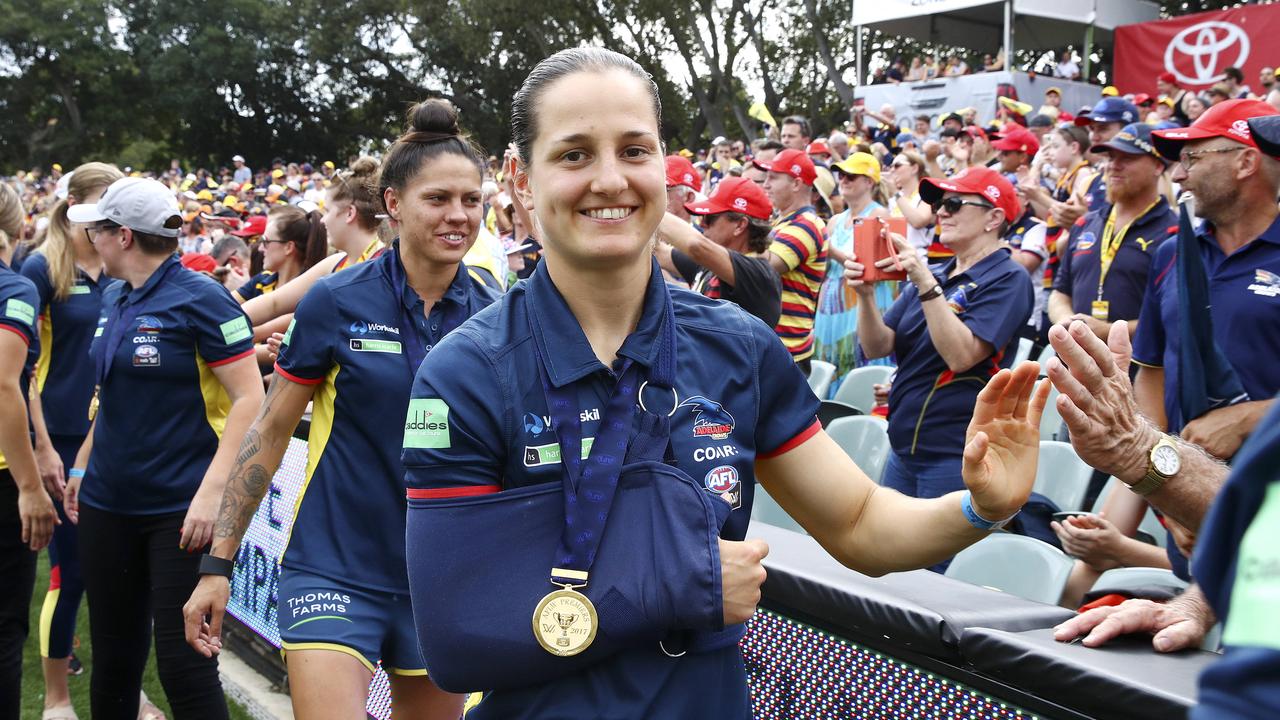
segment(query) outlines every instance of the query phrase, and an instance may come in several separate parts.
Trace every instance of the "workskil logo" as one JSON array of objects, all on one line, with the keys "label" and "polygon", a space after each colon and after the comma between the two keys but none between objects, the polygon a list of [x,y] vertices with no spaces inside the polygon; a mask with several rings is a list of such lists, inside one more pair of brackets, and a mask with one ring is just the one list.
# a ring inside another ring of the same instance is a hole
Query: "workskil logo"
[{"label": "workskil logo", "polygon": [[380,323],[356,321],[350,324],[349,331],[354,334],[363,335],[373,332],[379,332],[400,335],[399,328]]},{"label": "workskil logo", "polygon": [[721,403],[701,396],[692,396],[681,403],[678,407],[690,407],[693,413],[693,434],[698,437],[710,437],[714,439],[724,439],[734,430],[735,424],[734,418],[724,407]]}]

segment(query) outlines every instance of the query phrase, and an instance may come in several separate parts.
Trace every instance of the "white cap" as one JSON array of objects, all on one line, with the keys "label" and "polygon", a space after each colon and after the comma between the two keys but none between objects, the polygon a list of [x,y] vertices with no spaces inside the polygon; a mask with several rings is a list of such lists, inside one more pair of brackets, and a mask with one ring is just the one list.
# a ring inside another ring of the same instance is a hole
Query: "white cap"
[{"label": "white cap", "polygon": [[234,161],[232,162],[245,162],[245,158],[242,156],[237,154],[233,156],[232,160]]},{"label": "white cap", "polygon": [[174,195],[166,186],[152,179],[125,177],[111,184],[96,204],[78,204],[68,208],[68,220],[78,223],[92,223],[106,220],[135,231],[163,237],[178,237],[182,223],[182,218]]},{"label": "white cap", "polygon": [[55,192],[55,196],[59,201],[67,198],[69,194],[69,183],[72,176],[74,175],[74,171],[71,171],[64,174],[60,177],[56,185]]}]

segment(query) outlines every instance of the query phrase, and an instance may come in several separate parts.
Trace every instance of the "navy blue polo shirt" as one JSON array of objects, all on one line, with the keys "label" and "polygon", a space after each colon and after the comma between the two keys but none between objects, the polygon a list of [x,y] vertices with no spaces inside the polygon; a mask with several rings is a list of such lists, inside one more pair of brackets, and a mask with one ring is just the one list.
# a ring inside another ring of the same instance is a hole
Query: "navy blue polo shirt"
[{"label": "navy blue polo shirt", "polygon": [[[1280,364],[1274,360],[1280,356],[1280,221],[1279,217],[1260,236],[1229,256],[1223,253],[1209,224],[1203,222],[1197,233],[1201,255],[1208,277],[1214,339],[1237,374],[1251,400],[1270,398],[1280,391]],[[1169,432],[1178,433],[1187,421],[1182,418],[1178,396],[1178,358],[1180,349],[1176,255],[1177,242],[1167,242],[1156,251],[1133,348],[1133,360],[1148,367],[1162,367],[1165,373],[1164,396]]]},{"label": "navy blue polo shirt", "polygon": [[[25,402],[27,398],[31,375],[40,351],[40,344],[35,325],[38,303],[37,291],[30,281],[8,267],[4,262],[0,260],[0,331],[7,331],[16,334],[28,348],[27,357],[20,371],[19,386]],[[0,469],[6,469],[8,465],[3,455],[0,453]]]},{"label": "navy blue polo shirt", "polygon": [[103,294],[103,314],[91,345],[89,365],[98,367],[113,329],[110,319],[118,305],[125,314],[138,310],[110,360],[110,372],[99,388],[99,408],[93,432],[93,448],[81,490],[81,501],[90,507],[121,514],[146,515],[186,511],[217,449],[230,407],[229,397],[211,369],[253,355],[252,331],[245,314],[217,281],[182,267],[176,254],[167,258],[139,288],[113,282]]},{"label": "navy blue polo shirt", "polygon": [[[1107,322],[1138,319],[1154,253],[1177,229],[1178,217],[1161,196],[1152,208],[1133,221],[1127,230],[1108,270],[1101,298],[1109,303]],[[1104,229],[1113,205],[1103,203],[1087,214],[1080,223],[1071,228],[1066,252],[1061,257],[1053,289],[1071,297],[1072,312],[1091,315],[1093,302],[1098,299],[1098,292]]]},{"label": "navy blue polo shirt", "polygon": [[50,278],[48,260],[44,253],[38,252],[29,257],[21,272],[37,289],[41,349],[36,374],[36,385],[40,395],[46,428],[51,435],[85,436],[88,432],[90,424],[87,411],[95,383],[94,364],[88,360],[89,349],[102,311],[103,289],[116,282],[102,273],[96,281],[77,266],[75,280],[68,294],[62,299],[55,298],[55,290]]},{"label": "navy blue polo shirt", "polygon": [[900,296],[884,315],[884,323],[895,332],[894,352],[899,364],[890,390],[888,430],[892,449],[901,456],[927,457],[962,456],[966,432],[979,391],[1001,367],[1010,367],[1013,357],[1004,353],[1020,327],[1026,324],[1034,305],[1033,287],[1025,269],[1012,259],[1009,248],[999,248],[964,272],[948,278],[957,261],[953,258],[936,270],[935,276],[944,289],[944,300],[976,337],[990,344],[996,352],[964,372],[952,372],[933,344],[916,286],[906,282]]},{"label": "navy blue polo shirt", "polygon": [[245,302],[261,295],[269,293],[276,289],[278,282],[278,273],[265,271],[251,277],[239,288],[234,292]]},{"label": "navy blue polo shirt", "polygon": [[[447,417],[447,429],[425,437],[407,437],[403,456],[408,487],[415,497],[442,497],[561,481],[559,449],[536,364],[535,343],[547,362],[548,381],[557,386],[575,385],[585,447],[597,430],[616,377],[600,362],[543,264],[527,282],[516,285],[499,303],[482,312],[445,339],[423,364],[414,382],[409,411]],[[677,353],[676,406],[671,425],[671,446],[678,468],[735,506],[720,535],[727,540],[744,539],[754,494],[754,460],[785,453],[818,433],[818,400],[773,330],[738,306],[673,287]],[[563,682],[506,693],[491,693],[468,715],[483,718],[562,717],[573,708],[590,716],[611,701],[633,708],[671,708],[667,703],[746,694],[738,648],[733,646],[656,662],[657,648],[623,653]],[[656,269],[651,272],[641,319],[617,353],[647,367],[656,360],[662,317],[662,274]],[[534,336],[529,328],[529,316],[534,314],[544,333]],[[648,716],[685,717],[689,714],[656,712]],[[706,686],[710,677],[731,679]],[[590,710],[590,697],[601,704]]]},{"label": "navy blue polo shirt", "polygon": [[1089,209],[1095,209],[1108,205],[1106,194],[1106,179],[1104,171],[1097,171],[1086,192]]},{"label": "navy blue polo shirt", "polygon": [[1273,570],[1280,565],[1280,473],[1280,404],[1274,405],[1235,457],[1234,468],[1211,507],[1199,534],[1193,565],[1194,576],[1223,626],[1224,658],[1206,667],[1200,678],[1200,705],[1191,713],[1194,719],[1274,717],[1280,705],[1280,625],[1276,621],[1276,596],[1280,589],[1280,575]]},{"label": "navy blue polo shirt", "polygon": [[[292,529],[281,564],[374,590],[403,593],[408,587],[405,559],[405,519],[407,508],[399,444],[415,371],[407,346],[415,332],[430,357],[443,336],[498,298],[496,292],[472,279],[461,262],[444,296],[427,312],[423,301],[406,282],[397,244],[374,259],[322,278],[301,300],[282,344],[275,370],[286,380],[315,387],[305,484],[298,500]],[[475,367],[453,378],[464,384],[477,374]]]}]

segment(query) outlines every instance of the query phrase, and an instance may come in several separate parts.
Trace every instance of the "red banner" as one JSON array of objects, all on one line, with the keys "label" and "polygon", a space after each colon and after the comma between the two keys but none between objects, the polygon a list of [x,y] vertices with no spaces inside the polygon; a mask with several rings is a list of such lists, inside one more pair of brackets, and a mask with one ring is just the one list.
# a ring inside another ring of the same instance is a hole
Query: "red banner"
[{"label": "red banner", "polygon": [[1256,92],[1259,88],[1259,73],[1263,67],[1274,67],[1280,59],[1274,51],[1274,44],[1280,37],[1280,5],[1263,5],[1193,14],[1166,20],[1122,26],[1115,29],[1114,84],[1124,93],[1156,93],[1155,78],[1166,72],[1174,73],[1179,87],[1202,90],[1221,80],[1226,67],[1239,67],[1246,81]]}]

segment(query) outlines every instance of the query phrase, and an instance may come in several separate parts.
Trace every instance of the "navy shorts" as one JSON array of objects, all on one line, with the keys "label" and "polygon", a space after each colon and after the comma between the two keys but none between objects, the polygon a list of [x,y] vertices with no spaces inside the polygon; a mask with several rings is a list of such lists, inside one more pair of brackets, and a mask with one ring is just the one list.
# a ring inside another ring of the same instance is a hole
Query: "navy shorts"
[{"label": "navy shorts", "polygon": [[357,658],[372,672],[380,660],[386,673],[406,676],[427,675],[419,647],[409,595],[366,589],[293,568],[283,568],[279,579],[277,616],[282,643],[282,652],[317,649],[342,652]]}]

